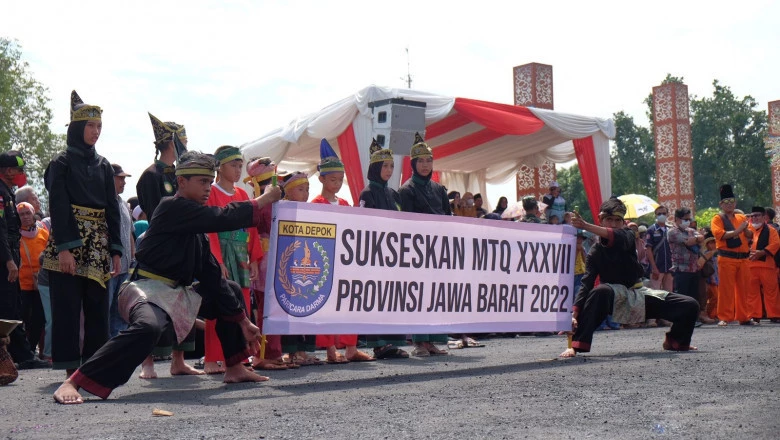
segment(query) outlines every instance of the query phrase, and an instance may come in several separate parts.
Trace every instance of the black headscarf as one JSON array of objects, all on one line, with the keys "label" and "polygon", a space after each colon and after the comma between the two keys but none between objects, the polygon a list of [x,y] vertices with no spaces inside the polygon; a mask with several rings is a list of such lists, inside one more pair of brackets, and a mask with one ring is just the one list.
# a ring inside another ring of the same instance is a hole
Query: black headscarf
[{"label": "black headscarf", "polygon": [[425,181],[430,181],[433,174],[433,171],[426,176],[423,176],[419,174],[416,168],[417,158],[413,159],[410,160],[413,173],[413,176],[420,180]]},{"label": "black headscarf", "polygon": [[376,162],[369,165],[367,176],[369,181],[373,182],[382,186],[387,186],[387,181],[382,179],[381,172],[384,162],[381,162]]},{"label": "black headscarf", "polygon": [[78,148],[88,155],[90,153],[94,154],[95,146],[86,144],[84,140],[84,130],[88,121],[76,121],[69,124],[67,132],[67,143],[68,147]]}]

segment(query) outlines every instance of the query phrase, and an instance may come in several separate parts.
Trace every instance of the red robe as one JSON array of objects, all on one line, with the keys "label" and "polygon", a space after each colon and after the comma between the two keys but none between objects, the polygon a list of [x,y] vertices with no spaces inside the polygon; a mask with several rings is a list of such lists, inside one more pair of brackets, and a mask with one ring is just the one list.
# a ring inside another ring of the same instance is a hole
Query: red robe
[{"label": "red robe", "polygon": [[[204,333],[204,339],[205,361],[209,362],[224,361],[223,351],[215,330],[216,320],[206,320],[206,325]],[[209,206],[224,207],[231,202],[240,201],[246,201],[250,200],[247,194],[242,188],[234,187],[235,192],[231,195],[227,193],[215,183],[212,187],[207,204]],[[256,228],[248,228],[249,238],[247,253],[249,256],[250,263],[257,262],[262,258],[263,254],[257,230]],[[211,251],[214,256],[220,264],[223,264],[223,259],[218,234],[214,233],[207,234]],[[247,314],[249,317],[250,303],[250,292],[249,288],[242,288]]]}]

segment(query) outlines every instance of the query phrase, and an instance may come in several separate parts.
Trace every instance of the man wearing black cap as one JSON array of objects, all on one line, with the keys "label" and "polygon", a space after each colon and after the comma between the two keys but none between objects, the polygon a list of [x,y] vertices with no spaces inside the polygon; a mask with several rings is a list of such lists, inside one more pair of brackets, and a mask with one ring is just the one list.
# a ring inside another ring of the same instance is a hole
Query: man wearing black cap
[{"label": "man wearing black cap", "polygon": [[[22,320],[22,300],[19,286],[18,269],[20,262],[20,256],[19,252],[21,236],[20,228],[21,224],[16,209],[14,187],[20,187],[26,185],[26,176],[23,170],[25,162],[22,156],[19,152],[12,150],[0,154],[0,319]],[[47,368],[51,365],[47,362],[36,359],[27,339],[23,326],[17,326],[10,334],[10,344],[8,348],[9,353],[20,369],[39,368]]]},{"label": "man wearing black cap", "polygon": [[[560,357],[574,357],[577,352],[590,352],[594,330],[611,312],[615,321],[626,324],[637,324],[648,319],[666,319],[673,323],[662,344],[664,350],[677,351],[697,350],[690,343],[699,309],[699,302],[688,296],[645,287],[641,280],[645,271],[638,261],[634,232],[624,226],[624,218],[627,210],[623,202],[615,197],[602,203],[598,216],[600,225],[588,224],[575,212],[572,217],[572,226],[587,231],[598,238],[597,243],[592,246],[587,257],[585,274],[572,306],[572,325],[574,333],[571,347],[562,353]],[[597,277],[601,283],[596,286]]]},{"label": "man wearing black cap", "polygon": [[122,244],[123,248],[127,250],[121,257],[121,267],[117,274],[112,277],[108,284],[109,304],[109,332],[111,337],[116,336],[119,331],[123,330],[127,327],[127,323],[122,320],[119,314],[117,306],[117,299],[120,285],[127,279],[130,265],[135,252],[134,240],[132,238],[132,221],[130,212],[120,195],[124,192],[127,177],[132,177],[130,174],[126,173],[120,165],[116,164],[111,164],[114,175],[114,183],[116,191],[120,214],[120,231]]},{"label": "man wearing black cap", "polygon": [[[206,206],[216,168],[214,160],[196,151],[185,154],[176,171],[178,183],[177,197],[163,199],[159,207],[157,221],[152,223],[137,253],[138,265],[131,278],[132,282],[122,290],[120,310],[130,323],[129,327],[110,340],[60,386],[54,394],[55,401],[65,404],[84,403],[78,388],[82,388],[105,400],[115,388],[127,382],[137,367],[152,350],[163,334],[172,332],[180,343],[191,330],[197,315],[217,320],[216,329],[226,361],[225,383],[267,381],[268,378],[248,371],[241,362],[248,357],[258,353],[260,332],[248,319],[244,308],[240,286],[225,279],[217,262],[210,250],[206,233],[226,231],[256,226],[260,220],[261,208],[280,199],[282,193],[278,187],[271,187],[262,195],[250,201],[230,203],[224,208]],[[199,283],[192,288],[196,278]]]}]

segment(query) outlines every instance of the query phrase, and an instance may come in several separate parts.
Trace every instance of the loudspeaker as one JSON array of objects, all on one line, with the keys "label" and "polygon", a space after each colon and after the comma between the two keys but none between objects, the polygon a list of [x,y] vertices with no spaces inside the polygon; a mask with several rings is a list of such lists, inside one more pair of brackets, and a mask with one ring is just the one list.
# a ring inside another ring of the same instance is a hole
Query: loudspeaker
[{"label": "loudspeaker", "polygon": [[414,141],[414,135],[418,132],[425,137],[425,112],[427,103],[396,98],[383,100],[370,102],[368,106],[372,109],[372,119],[373,135],[382,147],[391,149],[395,155],[401,155],[408,156]]}]

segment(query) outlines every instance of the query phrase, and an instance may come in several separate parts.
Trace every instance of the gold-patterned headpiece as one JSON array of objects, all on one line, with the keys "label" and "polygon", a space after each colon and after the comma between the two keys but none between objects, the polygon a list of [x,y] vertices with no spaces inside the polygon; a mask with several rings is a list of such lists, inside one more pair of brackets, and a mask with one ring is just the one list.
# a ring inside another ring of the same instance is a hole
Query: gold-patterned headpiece
[{"label": "gold-patterned headpiece", "polygon": [[387,161],[388,160],[392,161],[393,159],[392,150],[388,149],[383,149],[374,137],[371,144],[369,149],[370,155],[370,164]]},{"label": "gold-patterned headpiece", "polygon": [[410,152],[410,159],[416,159],[422,157],[433,157],[431,148],[427,145],[422,137],[419,133],[415,133],[415,140]]},{"label": "gold-patterned headpiece", "polygon": [[184,126],[173,122],[164,122],[159,119],[150,113],[148,113],[151,121],[155,138],[154,144],[159,144],[173,140],[173,136],[175,133],[182,142],[186,141],[187,138],[185,128]]},{"label": "gold-patterned headpiece", "polygon": [[102,109],[97,106],[85,104],[74,89],[71,94],[71,103],[70,108],[71,122],[82,121],[101,121]]}]

